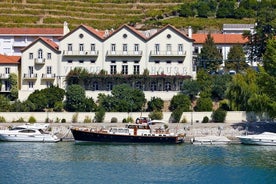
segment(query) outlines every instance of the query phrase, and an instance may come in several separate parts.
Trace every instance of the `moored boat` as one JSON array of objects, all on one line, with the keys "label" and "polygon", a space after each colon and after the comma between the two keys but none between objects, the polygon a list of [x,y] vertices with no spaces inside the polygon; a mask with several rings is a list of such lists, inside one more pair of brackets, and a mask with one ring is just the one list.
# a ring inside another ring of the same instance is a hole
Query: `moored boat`
[{"label": "moored boat", "polygon": [[204,136],[202,137],[195,137],[191,139],[191,143],[193,144],[200,145],[225,145],[230,144],[231,140],[224,136]]},{"label": "moored boat", "polygon": [[20,125],[9,129],[1,130],[0,131],[0,141],[17,142],[59,142],[60,140],[58,137],[50,133],[46,132],[42,129],[41,128],[45,126],[39,127],[41,126],[32,127],[34,126],[31,126]]},{"label": "moored boat", "polygon": [[102,129],[98,130],[94,128],[88,129],[90,128],[71,128],[71,131],[76,142],[86,142],[109,143],[161,143],[176,144],[184,142],[184,134],[179,134],[171,132],[167,129],[162,126],[157,128],[155,121],[154,126],[149,123],[137,124],[129,124],[124,127],[112,127],[109,129]]},{"label": "moored boat", "polygon": [[276,133],[270,132],[262,132],[264,133],[251,135],[237,136],[242,144],[255,145],[263,145],[272,146],[276,146]]}]

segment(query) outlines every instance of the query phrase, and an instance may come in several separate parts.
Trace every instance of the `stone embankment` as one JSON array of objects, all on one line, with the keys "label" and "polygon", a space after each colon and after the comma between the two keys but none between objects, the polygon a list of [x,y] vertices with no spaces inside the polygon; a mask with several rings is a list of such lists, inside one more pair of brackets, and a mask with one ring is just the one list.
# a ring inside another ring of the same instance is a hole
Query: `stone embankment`
[{"label": "stone embankment", "polygon": [[[170,131],[174,132],[185,133],[187,138],[185,139],[190,141],[190,138],[194,137],[212,135],[220,135],[225,136],[233,141],[237,141],[236,136],[241,135],[245,135],[246,131],[250,134],[261,133],[265,131],[276,132],[276,123],[266,122],[241,122],[239,123],[195,123],[191,124],[185,123],[186,124],[178,123],[172,123],[168,124]],[[54,133],[64,141],[73,141],[72,135],[69,128],[76,127],[87,127],[92,128],[92,127],[100,129],[101,128],[107,128],[116,126],[117,127],[122,127],[126,125],[123,123],[51,123],[50,126],[52,132]],[[11,126],[19,125],[23,123],[0,123],[0,129],[4,129]]]}]

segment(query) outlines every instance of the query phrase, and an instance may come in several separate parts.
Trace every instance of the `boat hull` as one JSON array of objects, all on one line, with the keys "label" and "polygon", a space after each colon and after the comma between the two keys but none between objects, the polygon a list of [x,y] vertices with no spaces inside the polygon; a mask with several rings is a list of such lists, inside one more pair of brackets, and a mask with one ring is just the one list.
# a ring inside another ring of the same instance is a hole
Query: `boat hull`
[{"label": "boat hull", "polygon": [[271,146],[276,146],[276,140],[260,139],[245,138],[241,138],[241,137],[239,138],[241,143],[243,144],[252,145],[256,145]]},{"label": "boat hull", "polygon": [[0,134],[0,141],[13,142],[46,142],[53,143],[58,142],[61,140],[53,137],[49,135],[50,136],[44,135],[24,135],[8,134]]},{"label": "boat hull", "polygon": [[112,134],[106,133],[94,132],[79,130],[75,129],[71,129],[71,131],[76,142],[85,142],[106,143],[153,143],[170,144],[174,144],[183,143],[184,141],[184,137],[174,136],[144,136],[124,135]]}]

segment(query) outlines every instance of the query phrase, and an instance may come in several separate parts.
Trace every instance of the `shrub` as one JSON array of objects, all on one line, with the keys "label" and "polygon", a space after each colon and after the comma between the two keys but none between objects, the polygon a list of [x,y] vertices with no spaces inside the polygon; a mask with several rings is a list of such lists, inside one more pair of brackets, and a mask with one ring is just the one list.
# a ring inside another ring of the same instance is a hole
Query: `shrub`
[{"label": "shrub", "polygon": [[91,123],[92,121],[92,120],[89,116],[85,116],[84,123]]},{"label": "shrub", "polygon": [[149,117],[150,119],[155,120],[153,119],[158,120],[164,119],[163,118],[163,113],[160,111],[155,111],[157,110],[150,112]]},{"label": "shrub", "polygon": [[202,121],[202,123],[208,123],[209,122],[209,118],[206,116],[205,116]]},{"label": "shrub", "polygon": [[94,118],[96,122],[103,122],[105,116],[105,112],[104,108],[99,108],[97,112],[95,112],[95,117]]},{"label": "shrub", "polygon": [[180,121],[183,111],[183,109],[182,108],[178,108],[174,110],[173,111],[171,115],[171,119],[172,123],[178,123]]},{"label": "shrub", "polygon": [[61,121],[61,123],[66,123],[66,119],[63,118]]},{"label": "shrub", "polygon": [[224,122],[226,117],[227,111],[226,111],[222,109],[218,108],[217,110],[213,111],[212,116],[212,121],[215,122]]},{"label": "shrub", "polygon": [[111,123],[117,123],[118,121],[119,120],[115,117],[112,117],[111,119]]},{"label": "shrub", "polygon": [[58,112],[62,112],[63,108],[63,103],[61,102],[55,102],[54,106],[53,111]]},{"label": "shrub", "polygon": [[20,117],[18,120],[12,121],[15,122],[25,122],[24,118]]},{"label": "shrub", "polygon": [[127,123],[127,121],[125,117],[122,121],[123,123]]},{"label": "shrub", "polygon": [[31,116],[30,115],[28,122],[31,123],[36,123],[36,121],[35,117]]},{"label": "shrub", "polygon": [[187,120],[185,116],[181,121],[181,123],[187,123]]},{"label": "shrub", "polygon": [[59,123],[60,121],[60,120],[57,116],[55,122],[55,123]]},{"label": "shrub", "polygon": [[134,121],[132,117],[128,116],[126,119],[126,122],[124,123],[133,123]]},{"label": "shrub", "polygon": [[6,121],[4,117],[2,116],[0,116],[0,123],[5,123]]},{"label": "shrub", "polygon": [[72,117],[72,123],[77,123],[78,121],[78,113],[75,113]]}]

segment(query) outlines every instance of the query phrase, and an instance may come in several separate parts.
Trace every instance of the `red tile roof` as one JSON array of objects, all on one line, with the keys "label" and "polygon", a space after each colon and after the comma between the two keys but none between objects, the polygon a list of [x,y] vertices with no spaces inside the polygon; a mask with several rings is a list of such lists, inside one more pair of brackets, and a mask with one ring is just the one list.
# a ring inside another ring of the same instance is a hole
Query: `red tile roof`
[{"label": "red tile roof", "polygon": [[8,56],[0,54],[0,64],[19,64],[21,57],[19,56]]},{"label": "red tile roof", "polygon": [[0,28],[0,35],[55,35],[62,36],[63,34],[63,28]]},{"label": "red tile roof", "polygon": [[[248,40],[245,38],[243,38],[242,34],[211,34],[211,35],[213,38],[215,43],[218,44],[239,44],[237,43],[243,44],[247,42]],[[192,37],[195,41],[194,43],[197,44],[201,44],[205,43],[206,37],[207,39],[207,34],[193,34]]]},{"label": "red tile roof", "polygon": [[55,42],[48,38],[43,37],[39,37],[30,44],[26,47],[21,50],[21,52],[23,52],[29,48],[40,40],[49,46],[54,50],[57,52],[59,48],[58,44],[55,43]]}]

